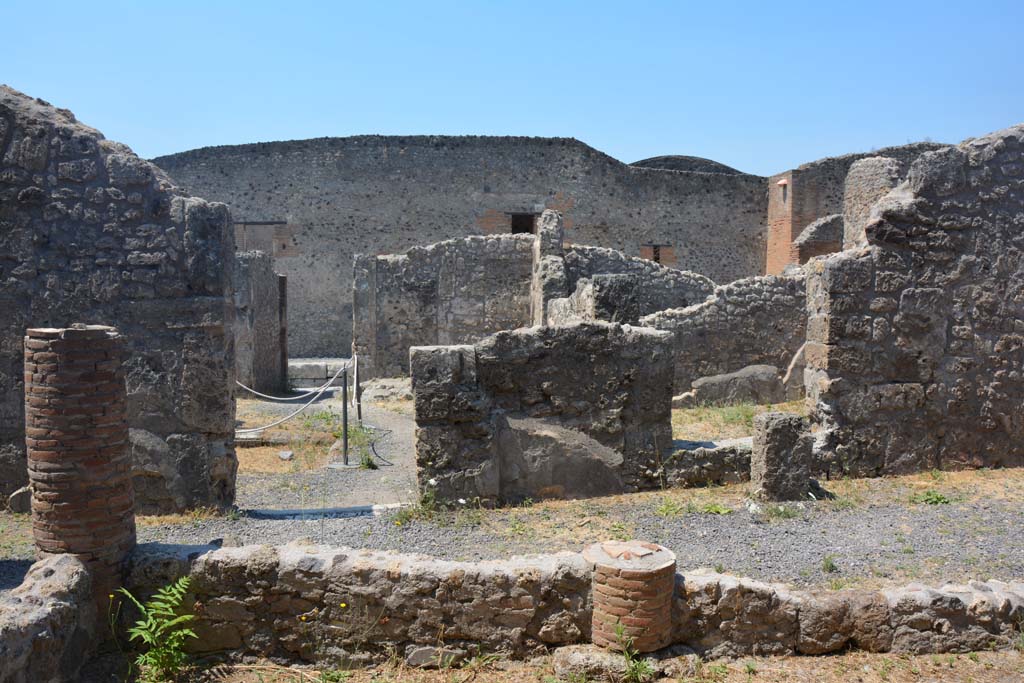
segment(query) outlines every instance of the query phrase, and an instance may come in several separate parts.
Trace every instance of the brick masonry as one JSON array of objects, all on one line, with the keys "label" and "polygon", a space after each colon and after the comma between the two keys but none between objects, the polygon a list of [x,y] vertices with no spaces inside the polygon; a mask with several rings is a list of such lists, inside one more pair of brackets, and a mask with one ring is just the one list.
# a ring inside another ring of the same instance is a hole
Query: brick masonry
[{"label": "brick masonry", "polygon": [[77,326],[63,329],[47,328],[28,329],[24,343],[25,412],[29,478],[32,489],[32,520],[33,534],[39,559],[58,554],[73,554],[85,563],[93,575],[93,591],[99,605],[106,606],[106,595],[120,584],[123,565],[135,545],[134,502],[126,414],[126,394],[123,362],[126,352],[124,340],[113,328],[98,326]]},{"label": "brick masonry", "polygon": [[672,603],[675,585],[676,559],[672,552],[658,545],[637,541],[622,542],[611,541],[592,545],[584,553],[584,558],[594,564],[593,589],[592,641],[596,645],[620,651],[628,646],[638,652],[653,652],[671,644],[673,635]]}]

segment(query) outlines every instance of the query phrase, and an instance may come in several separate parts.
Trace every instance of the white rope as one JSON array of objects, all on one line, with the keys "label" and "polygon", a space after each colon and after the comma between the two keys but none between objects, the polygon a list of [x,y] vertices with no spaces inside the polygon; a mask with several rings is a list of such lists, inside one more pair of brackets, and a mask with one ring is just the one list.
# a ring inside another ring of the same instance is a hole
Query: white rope
[{"label": "white rope", "polygon": [[342,372],[346,369],[347,365],[343,365],[336,374],[325,384],[318,389],[312,399],[287,416],[265,426],[254,428],[236,429],[234,433],[238,434],[263,431],[278,425],[292,418],[314,403],[332,384]]},{"label": "white rope", "polygon": [[[236,380],[236,384],[240,387],[262,398],[274,401],[279,401],[283,402],[299,400],[315,393],[322,389],[324,385],[319,386],[301,394],[290,397],[279,397],[263,394],[251,388]],[[327,386],[330,386],[330,381],[328,381]]]}]

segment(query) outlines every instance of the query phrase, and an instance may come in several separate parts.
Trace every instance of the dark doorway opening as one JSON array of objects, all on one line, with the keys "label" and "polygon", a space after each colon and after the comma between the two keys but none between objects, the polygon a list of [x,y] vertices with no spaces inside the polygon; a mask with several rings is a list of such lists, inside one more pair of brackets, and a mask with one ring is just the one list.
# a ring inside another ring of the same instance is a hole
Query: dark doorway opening
[{"label": "dark doorway opening", "polygon": [[535,230],[536,214],[524,213],[511,213],[510,218],[511,232],[514,234],[534,234]]}]

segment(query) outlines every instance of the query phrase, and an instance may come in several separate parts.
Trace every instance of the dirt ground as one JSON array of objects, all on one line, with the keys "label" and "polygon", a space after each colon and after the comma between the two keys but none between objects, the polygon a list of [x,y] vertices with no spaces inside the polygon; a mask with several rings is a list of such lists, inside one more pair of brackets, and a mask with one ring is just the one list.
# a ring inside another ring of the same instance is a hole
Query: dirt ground
[{"label": "dirt ground", "polygon": [[[659,680],[686,683],[1018,683],[1024,679],[1024,656],[1020,651],[918,656],[853,652],[821,657],[761,657],[701,662],[693,675]],[[400,664],[351,671],[287,668],[266,664],[213,668],[197,672],[186,680],[190,683],[426,683],[597,683],[599,681],[578,676],[561,678],[555,675],[550,656],[527,662],[514,662],[486,659],[472,660],[460,668],[434,671],[412,669]]]}]

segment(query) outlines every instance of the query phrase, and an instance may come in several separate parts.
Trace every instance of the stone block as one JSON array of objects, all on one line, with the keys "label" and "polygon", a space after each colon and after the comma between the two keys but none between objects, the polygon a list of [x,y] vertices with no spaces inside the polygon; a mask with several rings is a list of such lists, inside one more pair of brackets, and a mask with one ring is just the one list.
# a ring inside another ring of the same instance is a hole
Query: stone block
[{"label": "stone block", "polygon": [[751,459],[751,490],[756,497],[771,501],[805,500],[811,488],[812,450],[812,441],[809,433],[807,420],[799,415],[776,412],[770,412],[754,416],[755,431]]}]

